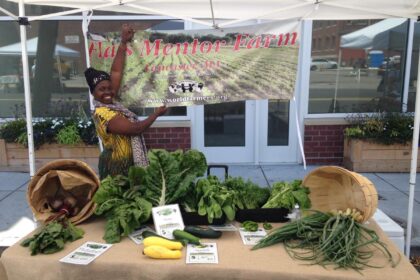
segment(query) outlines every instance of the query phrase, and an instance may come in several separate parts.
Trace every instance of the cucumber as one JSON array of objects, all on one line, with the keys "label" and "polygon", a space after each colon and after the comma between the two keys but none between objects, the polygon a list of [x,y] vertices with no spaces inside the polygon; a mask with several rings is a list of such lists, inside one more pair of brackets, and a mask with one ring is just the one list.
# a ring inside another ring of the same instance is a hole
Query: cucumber
[{"label": "cucumber", "polygon": [[186,226],[183,230],[191,234],[200,238],[216,239],[221,237],[222,233],[221,231],[216,231],[212,229],[208,228],[201,227],[197,226]]},{"label": "cucumber", "polygon": [[178,230],[174,230],[173,233],[172,233],[175,238],[176,239],[181,241],[182,242],[186,242],[191,244],[200,245],[200,239],[197,237],[185,231],[176,229]]}]

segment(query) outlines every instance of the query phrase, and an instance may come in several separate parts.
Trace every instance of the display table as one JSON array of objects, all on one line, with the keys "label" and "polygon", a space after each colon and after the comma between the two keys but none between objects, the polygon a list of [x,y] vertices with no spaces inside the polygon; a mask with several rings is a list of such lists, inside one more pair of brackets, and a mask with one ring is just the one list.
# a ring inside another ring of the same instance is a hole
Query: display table
[{"label": "display table", "polygon": [[[299,279],[322,280],[329,279],[334,280],[345,279],[412,280],[419,279],[419,274],[409,262],[401,253],[401,261],[397,267],[393,268],[388,264],[382,269],[368,268],[362,271],[363,275],[351,270],[342,270],[326,269],[317,265],[309,266],[302,262],[294,260],[289,257],[281,244],[276,245],[255,251],[251,251],[249,246],[244,246],[238,232],[224,232],[222,238],[210,241],[217,243],[220,264],[190,265],[185,265],[185,248],[183,252],[184,258],[177,260],[154,260],[142,255],[142,245],[137,245],[128,238],[124,238],[120,243],[116,244],[90,264],[86,266],[74,265],[61,263],[57,261],[87,241],[103,242],[104,223],[102,219],[91,219],[80,226],[86,231],[83,239],[67,244],[63,251],[50,255],[41,255],[31,256],[28,249],[16,244],[5,251],[0,259],[6,275],[2,275],[2,270],[0,266],[0,279],[17,280],[35,279],[40,280],[74,279],[81,280],[110,279],[114,280],[121,279],[168,279],[172,280],[181,279],[224,279],[261,279],[292,280]],[[393,254],[396,255],[398,251],[395,245],[386,237],[373,220],[369,225],[376,230]],[[372,258],[371,264],[382,264],[386,262],[385,258],[379,253]]]}]

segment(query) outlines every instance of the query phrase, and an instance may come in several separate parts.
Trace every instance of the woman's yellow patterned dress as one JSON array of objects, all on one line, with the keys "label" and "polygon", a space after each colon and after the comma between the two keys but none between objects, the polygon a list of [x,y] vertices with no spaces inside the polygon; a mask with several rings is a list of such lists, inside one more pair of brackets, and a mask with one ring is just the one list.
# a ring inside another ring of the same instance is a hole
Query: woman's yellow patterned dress
[{"label": "woman's yellow patterned dress", "polygon": [[106,107],[97,107],[94,112],[93,117],[95,124],[97,133],[102,141],[104,149],[99,158],[99,174],[101,179],[102,179],[109,175],[114,176],[120,174],[127,175],[129,167],[133,165],[133,157],[130,137],[122,135],[109,133],[107,130],[108,122],[117,115],[125,117],[119,112]]}]

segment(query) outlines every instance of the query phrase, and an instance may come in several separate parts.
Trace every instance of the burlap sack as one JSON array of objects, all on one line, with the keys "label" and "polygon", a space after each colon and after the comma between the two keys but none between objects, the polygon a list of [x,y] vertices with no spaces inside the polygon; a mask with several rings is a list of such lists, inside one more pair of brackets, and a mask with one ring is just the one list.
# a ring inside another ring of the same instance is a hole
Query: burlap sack
[{"label": "burlap sack", "polygon": [[55,160],[45,165],[39,169],[28,185],[27,198],[29,204],[35,217],[39,222],[43,223],[54,213],[48,204],[48,199],[52,197],[69,194],[73,195],[76,199],[80,212],[76,215],[70,218],[70,221],[76,224],[80,223],[92,215],[96,207],[92,200],[93,196],[100,184],[99,178],[93,170],[85,163],[78,160],[65,159],[63,160]]}]

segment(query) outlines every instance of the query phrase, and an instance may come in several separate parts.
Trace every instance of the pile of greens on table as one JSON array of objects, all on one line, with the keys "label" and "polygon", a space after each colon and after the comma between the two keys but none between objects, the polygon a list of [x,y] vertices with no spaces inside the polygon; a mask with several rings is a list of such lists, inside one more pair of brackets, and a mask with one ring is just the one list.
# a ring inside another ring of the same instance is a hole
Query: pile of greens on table
[{"label": "pile of greens on table", "polygon": [[101,186],[94,196],[94,200],[98,205],[95,213],[98,215],[104,215],[107,219],[104,238],[106,242],[111,243],[119,242],[122,236],[126,236],[132,232],[143,223],[150,219],[151,211],[152,207],[165,205],[179,202],[182,198],[187,196],[187,192],[191,186],[198,177],[203,175],[206,170],[207,166],[205,158],[203,154],[195,150],[170,152],[163,150],[151,150],[148,155],[150,162],[149,166],[145,167],[131,167],[128,174],[128,177],[120,175],[113,177],[109,176],[101,181]]},{"label": "pile of greens on table", "polygon": [[214,219],[226,216],[228,220],[234,220],[237,209],[274,208],[285,207],[292,210],[297,203],[303,208],[309,208],[308,189],[301,186],[301,181],[295,181],[291,183],[281,182],[274,184],[272,192],[269,188],[261,188],[257,185],[240,177],[230,177],[223,181],[214,176],[202,177],[207,169],[206,157],[200,152],[195,150],[169,152],[164,150],[151,150],[148,155],[150,163],[148,167],[131,167],[128,176],[107,177],[101,182],[101,186],[94,196],[94,200],[98,205],[95,214],[104,215],[107,219],[104,239],[110,243],[120,242],[121,236],[126,236],[143,223],[149,220],[152,207],[176,203],[180,204],[183,210],[187,212],[194,212],[206,217],[211,224]]}]

